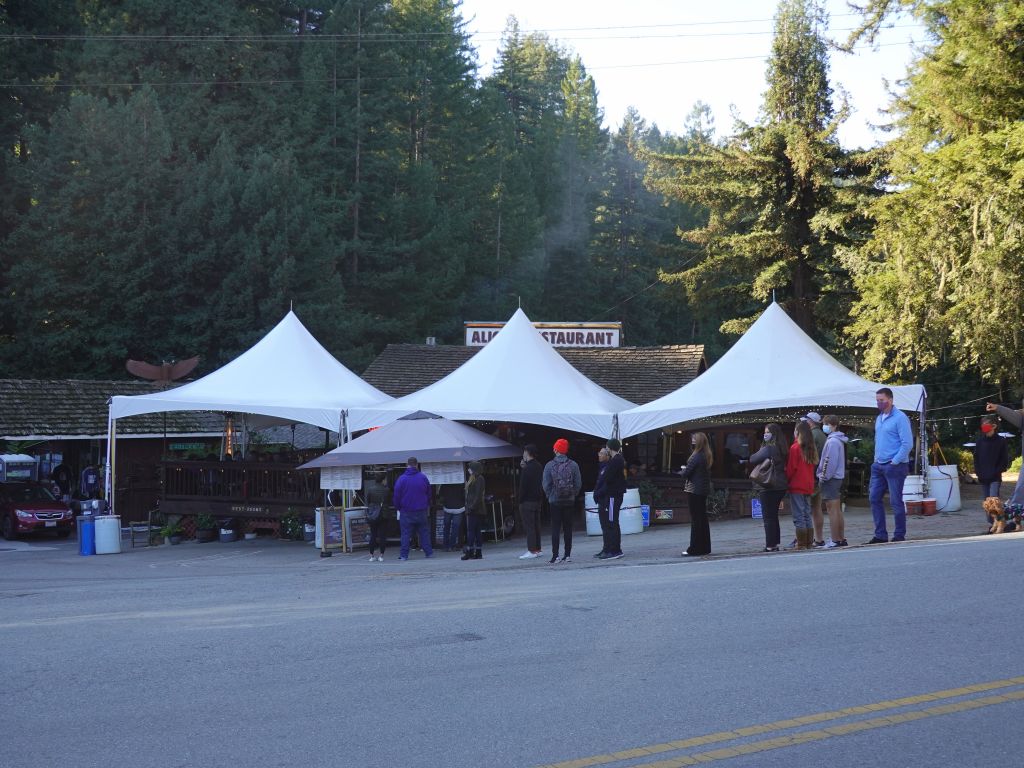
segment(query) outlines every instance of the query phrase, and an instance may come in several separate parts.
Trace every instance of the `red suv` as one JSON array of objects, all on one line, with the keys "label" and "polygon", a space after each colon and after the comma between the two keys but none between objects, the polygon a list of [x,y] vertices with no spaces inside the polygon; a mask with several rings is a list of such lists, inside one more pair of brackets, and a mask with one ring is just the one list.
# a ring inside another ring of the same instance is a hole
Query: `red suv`
[{"label": "red suv", "polygon": [[69,507],[54,496],[48,488],[33,482],[9,482],[0,484],[0,531],[5,539],[12,540],[22,533],[53,531],[61,538],[69,536],[74,525],[73,514]]}]

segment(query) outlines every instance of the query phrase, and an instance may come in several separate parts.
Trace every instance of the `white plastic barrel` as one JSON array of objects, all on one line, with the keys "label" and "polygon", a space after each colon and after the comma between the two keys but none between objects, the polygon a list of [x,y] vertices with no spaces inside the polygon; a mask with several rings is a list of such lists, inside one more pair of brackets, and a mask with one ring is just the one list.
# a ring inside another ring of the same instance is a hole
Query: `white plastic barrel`
[{"label": "white plastic barrel", "polygon": [[903,500],[905,504],[908,501],[921,501],[925,496],[925,485],[924,476],[920,475],[908,475],[905,480],[903,490]]},{"label": "white plastic barrel", "polygon": [[941,512],[949,512],[961,510],[961,501],[959,483],[959,474],[957,465],[941,465],[939,466],[929,466],[927,474],[929,497],[936,499],[936,511]]},{"label": "white plastic barrel", "polygon": [[641,533],[643,530],[643,524],[639,490],[635,488],[631,489],[627,489],[624,495],[620,517],[620,530],[623,535]]},{"label": "white plastic barrel", "polygon": [[585,510],[586,532],[588,536],[598,536],[602,534],[597,505],[594,499],[592,490],[585,492]]},{"label": "white plastic barrel", "polygon": [[[620,530],[623,535],[641,533],[644,529],[640,501],[639,489],[627,489],[624,495],[620,516]],[[602,534],[596,503],[594,501],[592,492],[588,491],[585,495],[585,507],[587,536],[596,536]]]},{"label": "white plastic barrel", "polygon": [[98,515],[93,518],[95,522],[95,554],[110,554],[121,553],[121,532],[119,515]]}]

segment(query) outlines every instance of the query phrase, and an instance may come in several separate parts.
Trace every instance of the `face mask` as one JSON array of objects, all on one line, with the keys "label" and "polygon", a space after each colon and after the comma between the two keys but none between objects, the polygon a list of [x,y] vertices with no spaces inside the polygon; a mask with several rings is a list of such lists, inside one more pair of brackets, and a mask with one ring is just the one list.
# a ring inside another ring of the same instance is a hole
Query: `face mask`
[{"label": "face mask", "polygon": [[877,407],[879,411],[883,413],[888,409],[889,405],[888,403],[882,404],[884,403],[877,403]]},{"label": "face mask", "polygon": [[982,424],[981,427],[982,432],[987,435],[993,433],[995,430],[995,426],[990,424]]},{"label": "face mask", "polygon": [[696,443],[691,443],[691,449],[696,449],[697,446]]},{"label": "face mask", "polygon": [[823,433],[828,434],[832,431],[832,427],[829,425],[824,425],[822,428]]},{"label": "face mask", "polygon": [[771,442],[773,439],[773,434],[767,432],[763,434],[763,438],[764,442]]}]

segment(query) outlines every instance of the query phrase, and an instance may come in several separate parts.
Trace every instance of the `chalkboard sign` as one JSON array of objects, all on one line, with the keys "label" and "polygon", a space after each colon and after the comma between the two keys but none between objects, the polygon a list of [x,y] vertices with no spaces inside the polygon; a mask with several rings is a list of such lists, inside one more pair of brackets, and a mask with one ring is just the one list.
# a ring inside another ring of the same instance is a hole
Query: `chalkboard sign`
[{"label": "chalkboard sign", "polygon": [[346,519],[348,526],[347,551],[352,552],[355,548],[369,547],[371,536],[371,529],[366,517],[366,511],[364,507],[358,509],[351,509],[346,511]]},{"label": "chalkboard sign", "polygon": [[318,523],[321,534],[321,557],[330,556],[335,549],[344,551],[345,547],[344,524],[344,509],[340,507],[321,507],[316,510],[319,517]]}]

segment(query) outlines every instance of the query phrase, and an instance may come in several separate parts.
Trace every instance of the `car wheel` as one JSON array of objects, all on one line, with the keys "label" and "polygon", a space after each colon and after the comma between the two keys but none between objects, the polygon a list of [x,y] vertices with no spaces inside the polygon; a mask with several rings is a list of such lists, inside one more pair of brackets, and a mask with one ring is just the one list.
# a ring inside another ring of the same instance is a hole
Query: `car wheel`
[{"label": "car wheel", "polygon": [[14,540],[16,537],[14,531],[14,526],[12,521],[10,515],[5,515],[2,522],[2,526],[0,526],[0,532],[6,540]]}]

